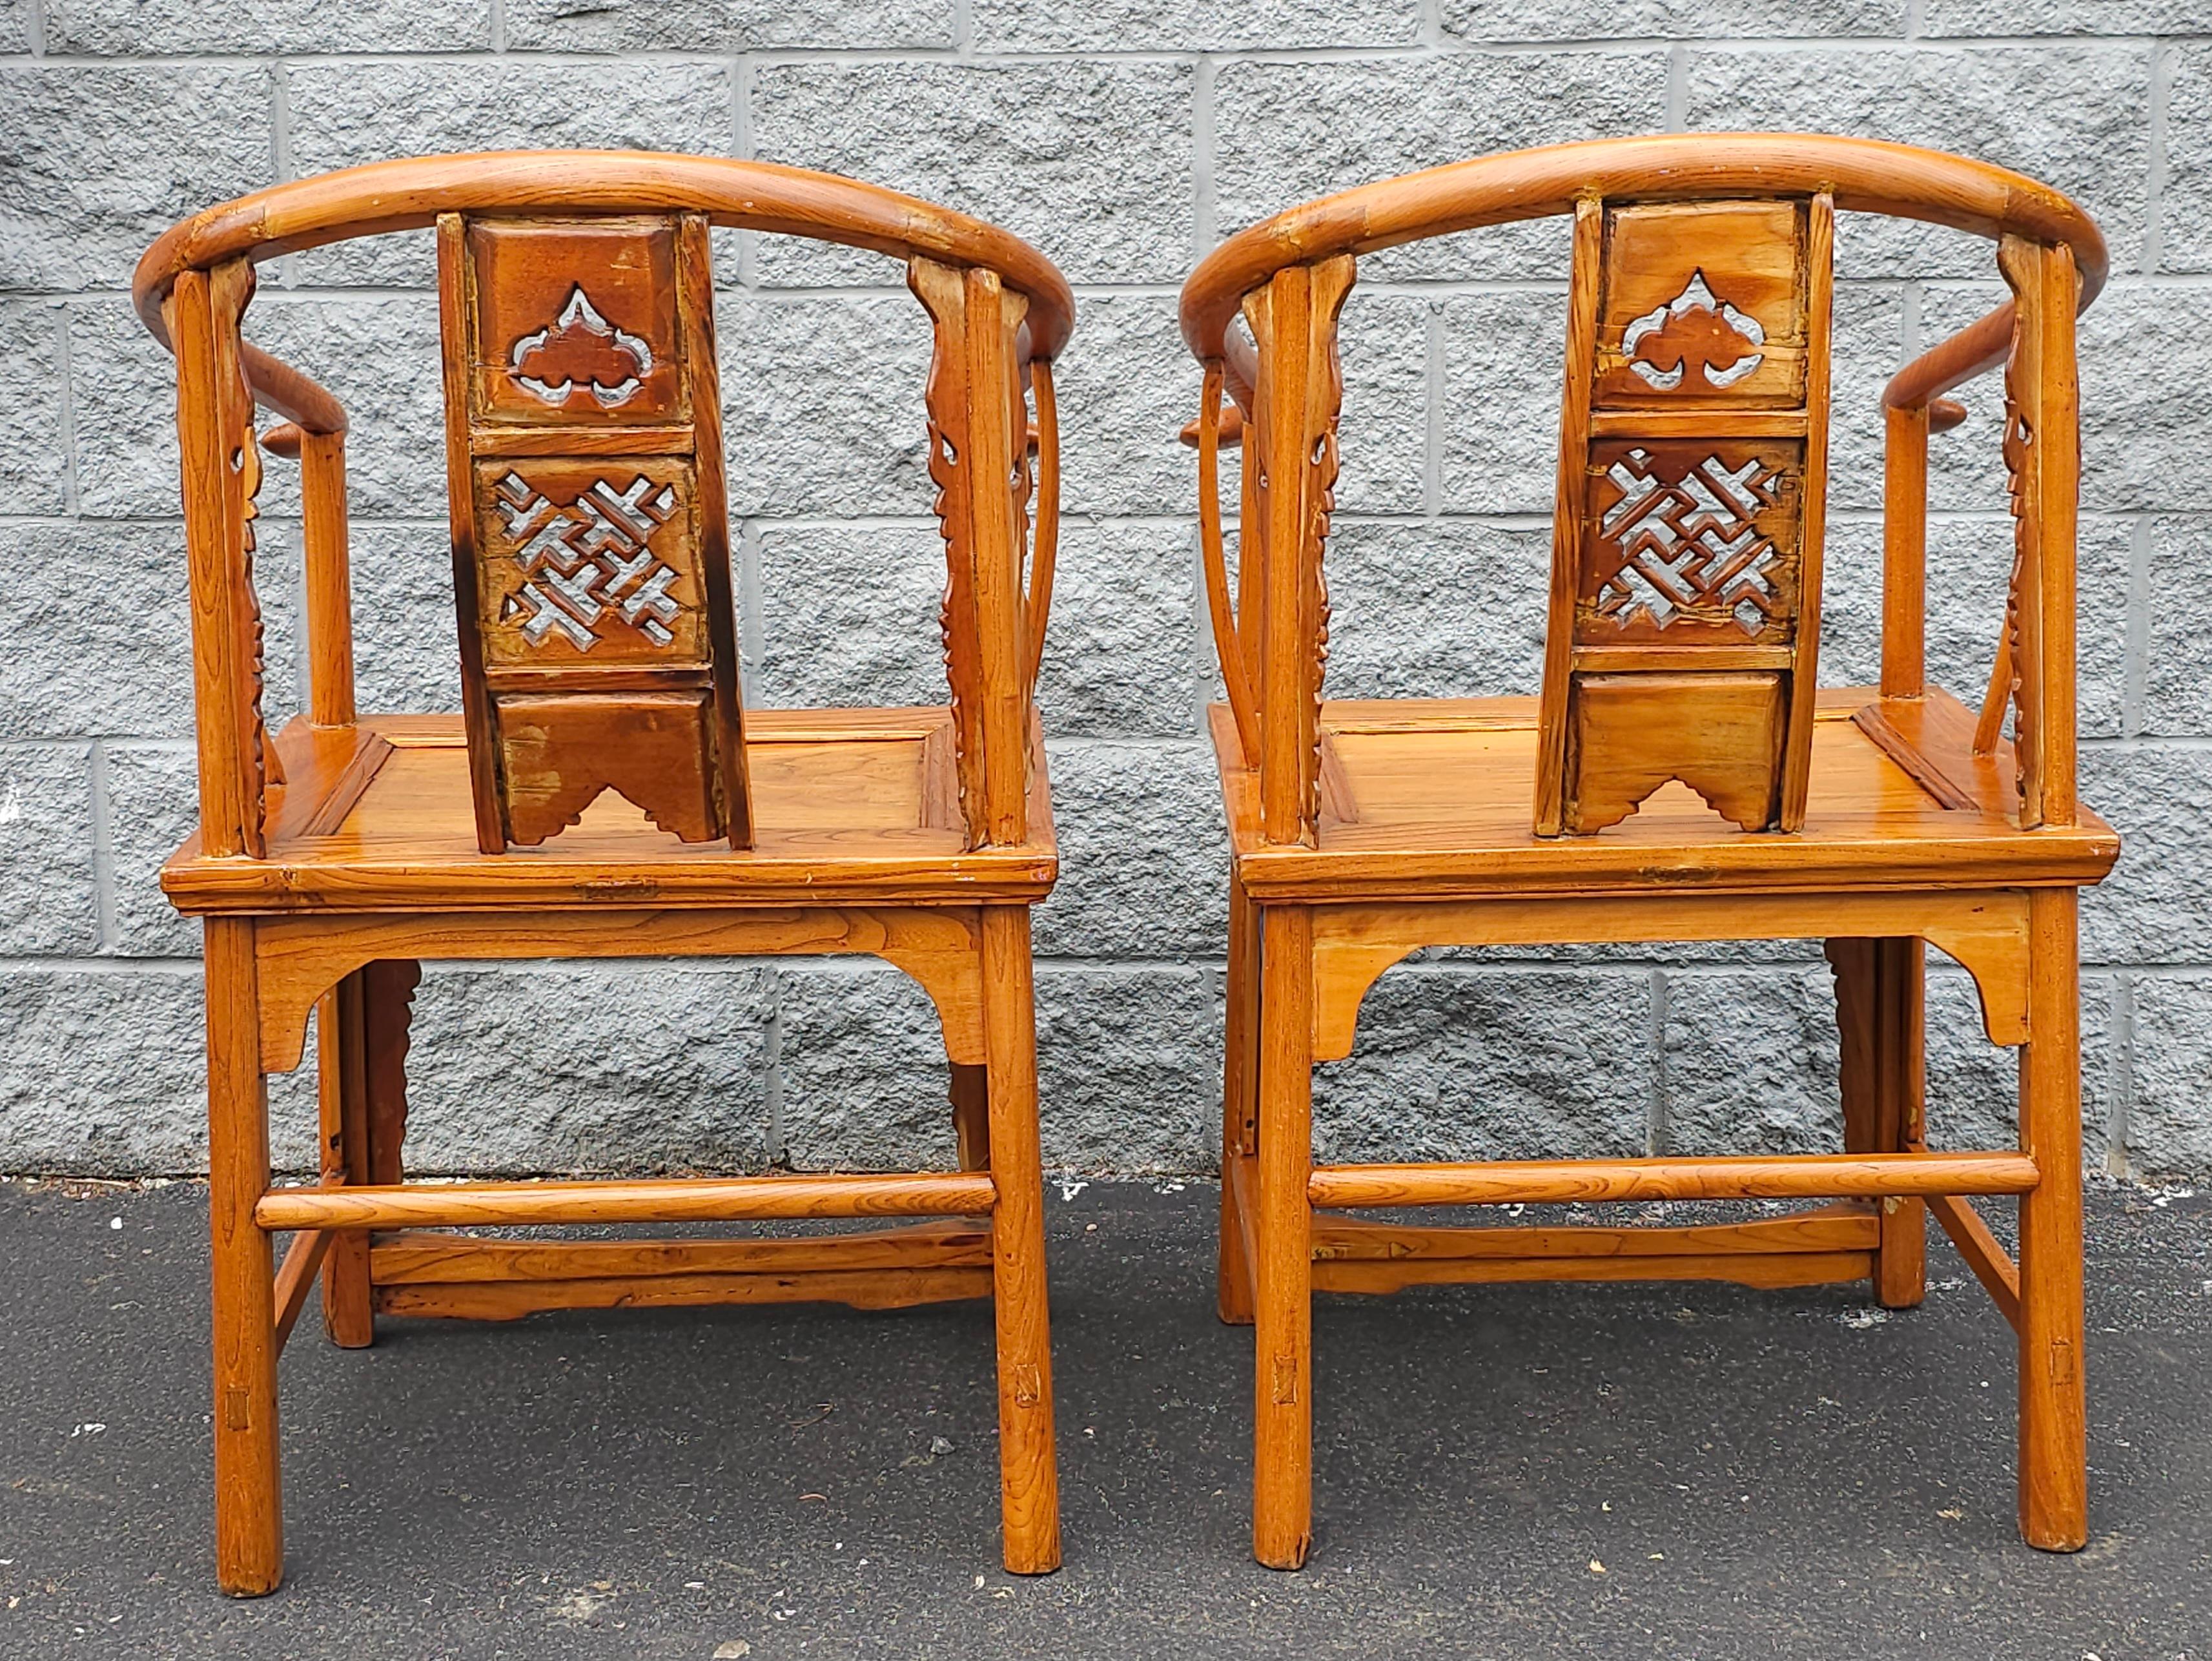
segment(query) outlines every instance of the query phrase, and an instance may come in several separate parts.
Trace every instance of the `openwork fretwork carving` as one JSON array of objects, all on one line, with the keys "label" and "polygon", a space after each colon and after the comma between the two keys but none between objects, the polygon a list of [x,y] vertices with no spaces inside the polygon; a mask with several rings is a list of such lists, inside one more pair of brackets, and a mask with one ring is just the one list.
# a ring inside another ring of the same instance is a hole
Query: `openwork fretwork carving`
[{"label": "openwork fretwork carving", "polygon": [[1663,631],[1678,622],[1730,623],[1747,640],[1756,640],[1787,621],[1784,555],[1758,522],[1761,513],[1775,505],[1784,481],[1783,472],[1757,453],[1728,458],[1709,452],[1687,466],[1669,468],[1644,447],[1632,447],[1606,466],[1604,478],[1615,497],[1601,510],[1597,528],[1602,561],[1613,569],[1599,584],[1590,611],[1621,630],[1639,624]]},{"label": "openwork fretwork carving", "polygon": [[510,356],[509,376],[526,391],[551,407],[563,408],[580,386],[600,409],[617,409],[635,397],[653,366],[654,357],[648,342],[617,326],[603,317],[579,283],[551,323],[514,341]]},{"label": "openwork fretwork carving", "polygon": [[1322,732],[1320,720],[1329,650],[1330,602],[1324,562],[1334,508],[1334,489],[1340,472],[1339,440],[1344,387],[1340,352],[1333,318],[1328,337],[1327,370],[1323,383],[1323,428],[1309,460],[1309,490],[1312,508],[1307,520],[1304,563],[1311,586],[1310,601],[1314,611],[1313,655],[1310,666],[1309,700],[1311,712],[1310,766],[1306,810],[1309,822],[1319,823]]},{"label": "openwork fretwork carving", "polygon": [[654,532],[677,515],[680,506],[674,486],[639,475],[618,490],[606,478],[596,479],[567,508],[560,508],[511,470],[493,487],[511,557],[526,577],[519,589],[504,599],[499,621],[520,621],[520,634],[534,648],[557,634],[580,653],[599,645],[603,625],[617,617],[654,647],[669,647],[676,639],[669,626],[684,609],[670,590],[679,573],[657,558],[648,545]]},{"label": "openwork fretwork carving", "polygon": [[1714,295],[1702,269],[1698,269],[1677,297],[1630,322],[1622,337],[1622,350],[1631,373],[1655,390],[1671,391],[1682,387],[1692,364],[1703,386],[1716,390],[1727,388],[1754,373],[1764,361],[1765,328],[1757,319]]},{"label": "openwork fretwork carving", "polygon": [[[2013,712],[2016,757],[2027,754],[2034,733],[2034,714],[2025,684],[2022,612],[2031,545],[2034,532],[2027,499],[2027,478],[2035,434],[2025,411],[2021,382],[2020,345],[2017,332],[2005,367],[2002,456],[2007,469],[2008,508],[2014,524],[2015,555],[2008,580],[2002,646],[2006,698]],[[2027,769],[2015,765],[2014,788],[2023,804],[2027,800]]]},{"label": "openwork fretwork carving", "polygon": [[[283,782],[268,738],[264,707],[265,677],[265,627],[256,582],[258,497],[264,471],[255,426],[255,405],[234,337],[223,355],[222,428],[230,511],[236,515],[237,583],[246,675],[242,694],[247,785],[245,805],[249,850],[258,852],[266,830],[266,786]],[[252,287],[249,277],[239,284],[240,313]],[[235,316],[228,322],[235,330]]]}]

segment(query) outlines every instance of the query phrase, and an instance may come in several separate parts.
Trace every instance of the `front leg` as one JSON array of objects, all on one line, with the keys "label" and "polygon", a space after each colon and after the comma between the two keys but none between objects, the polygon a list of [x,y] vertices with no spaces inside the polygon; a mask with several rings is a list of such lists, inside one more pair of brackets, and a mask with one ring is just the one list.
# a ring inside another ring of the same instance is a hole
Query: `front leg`
[{"label": "front leg", "polygon": [[283,1579],[283,1535],[277,1418],[276,1313],[271,1238],[254,1221],[254,1208],[270,1186],[266,1083],[262,1064],[254,923],[251,918],[210,917],[204,925],[214,1394],[214,1435],[217,1580],[232,1595],[257,1596],[274,1591]]},{"label": "front leg", "polygon": [[1260,1041],[1258,1188],[1255,1309],[1255,1384],[1254,1555],[1271,1568],[1294,1569],[1304,1565],[1311,1536],[1311,1208],[1307,1193],[1311,1168],[1311,930],[1310,913],[1301,907],[1280,906],[1262,910],[1262,1003],[1267,1016]]}]

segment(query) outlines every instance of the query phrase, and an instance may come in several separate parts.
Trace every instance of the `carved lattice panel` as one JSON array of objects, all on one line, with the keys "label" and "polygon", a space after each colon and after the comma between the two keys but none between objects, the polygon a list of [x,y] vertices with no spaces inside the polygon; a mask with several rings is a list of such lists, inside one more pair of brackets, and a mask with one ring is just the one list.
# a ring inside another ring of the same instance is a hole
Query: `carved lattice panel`
[{"label": "carved lattice panel", "polygon": [[1581,643],[1786,644],[1793,636],[1798,596],[1796,556],[1802,445],[1788,441],[1692,442],[1609,441],[1590,447],[1575,639]]},{"label": "carved lattice panel", "polygon": [[748,840],[705,222],[688,216],[476,220],[448,215],[439,228],[446,343],[449,461],[472,780],[481,845],[491,850],[554,835],[611,788],[682,838]]},{"label": "carved lattice panel", "polygon": [[694,494],[689,463],[664,458],[586,460],[514,458],[478,464],[480,604],[487,663],[493,666],[636,664],[704,666],[708,652],[690,517]]}]

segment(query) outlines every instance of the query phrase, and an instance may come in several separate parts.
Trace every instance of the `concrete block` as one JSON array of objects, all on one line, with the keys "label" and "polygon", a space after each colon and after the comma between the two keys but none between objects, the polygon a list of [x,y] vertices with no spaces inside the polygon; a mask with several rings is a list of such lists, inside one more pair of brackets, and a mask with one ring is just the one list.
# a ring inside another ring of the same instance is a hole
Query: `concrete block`
[{"label": "concrete block", "polygon": [[112,951],[130,957],[193,957],[201,952],[201,922],[178,915],[161,890],[157,873],[198,824],[198,760],[190,743],[174,742],[161,745],[116,744],[107,746],[105,759],[108,824],[112,848],[110,906],[114,927]]},{"label": "concrete block", "polygon": [[2069,3],[2067,0],[1927,0],[1920,31],[1925,37],[1998,35],[2106,36],[2202,33],[2212,29],[2212,8],[2200,0],[2100,0],[2092,8]]},{"label": "concrete block", "polygon": [[761,534],[760,563],[765,652],[748,691],[749,700],[769,707],[943,703],[948,699],[938,611],[946,579],[945,544],[934,526],[839,527],[804,526],[769,528]]},{"label": "concrete block", "polygon": [[2212,945],[2212,915],[2201,901],[2197,884],[2212,849],[2212,751],[2149,744],[2129,744],[2118,748],[2085,750],[2080,759],[2080,794],[2118,830],[2123,841],[2119,861],[2102,885],[2084,894],[2081,910],[2084,960],[2099,964],[2189,964],[2206,960]]},{"label": "concrete block", "polygon": [[2212,487],[2212,463],[2198,437],[2192,406],[2205,344],[2187,311],[2160,289],[2122,288],[2099,298],[2079,326],[2082,451],[2081,503],[2085,512],[2152,510],[2170,503],[2192,503]]},{"label": "concrete block", "polygon": [[[2140,243],[2145,206],[2151,56],[2147,43],[2121,45],[2008,46],[1940,50],[1872,50],[1848,46],[1755,50],[1693,46],[1688,60],[1686,119],[1691,129],[1841,131],[1948,149],[1968,149],[1978,159],[2017,168],[2075,197],[2096,216],[2110,241],[2118,269],[2128,270]],[[1975,275],[1990,271],[1994,250],[1984,241],[1961,270],[1967,245],[1954,235],[1936,237],[1907,222],[1840,243],[1838,268],[1852,276]]]},{"label": "concrete block", "polygon": [[872,958],[782,960],[779,1036],[781,1153],[798,1170],[956,1168],[955,1141],[949,1098],[949,1077],[941,1025],[928,995],[906,975]]},{"label": "concrete block", "polygon": [[1218,1171],[1224,1009],[1218,973],[1200,969],[1046,966],[1036,982],[1042,1134],[1046,1168],[1080,1172],[1186,1173]]},{"label": "concrete block", "polygon": [[1339,447],[1340,474],[1334,491],[1339,513],[1419,513],[1426,507],[1426,454],[1429,441],[1429,342],[1431,307],[1420,300],[1353,289],[1340,322],[1340,347],[1345,388]]},{"label": "concrete block", "polygon": [[1668,973],[1665,995],[1665,1152],[1693,1155],[1833,1152],[1841,1147],[1840,1100],[1836,1082],[1838,1057],[1832,977],[1825,964],[1803,969]]},{"label": "concrete block", "polygon": [[458,712],[460,709],[458,634],[451,556],[444,525],[355,523],[350,545],[357,704],[365,712],[419,714]]},{"label": "concrete block", "polygon": [[[1301,202],[1388,177],[1496,152],[1589,137],[1662,131],[1667,127],[1667,61],[1663,47],[1530,53],[1411,55],[1362,60],[1240,61],[1222,64],[1215,77],[1214,173],[1218,226],[1225,234]],[[1570,223],[1557,218],[1530,227],[1495,228],[1382,253],[1365,262],[1370,277],[1562,277],[1566,271]]]},{"label": "concrete block", "polygon": [[2206,521],[2197,514],[2154,517],[2148,523],[2147,681],[2142,729],[2154,735],[2203,737],[2212,733],[2212,642],[2195,607],[2186,602],[2200,585],[2205,557]]},{"label": "concrete block", "polygon": [[[187,589],[181,523],[27,522],[0,524],[0,636],[15,648],[0,659],[0,741],[109,736],[184,736],[191,731],[192,705]],[[288,593],[264,586],[263,599],[270,629],[270,677],[280,684],[289,672]]]},{"label": "concrete block", "polygon": [[927,476],[927,418],[924,396],[933,344],[927,315],[910,295],[863,298],[808,297],[752,302],[728,296],[717,307],[729,496],[732,515],[930,514],[936,490]]},{"label": "concrete block", "polygon": [[1896,36],[1904,33],[1907,8],[1903,0],[1813,0],[1813,3],[1792,3],[1790,0],[1629,0],[1626,4],[1601,0],[1573,0],[1542,7],[1502,8],[1482,0],[1441,0],[1440,15],[1445,34],[1471,44],[1692,35],[1706,39],[1733,37]]},{"label": "concrete block", "polygon": [[0,413],[0,502],[10,514],[58,514],[68,510],[68,481],[74,459],[64,441],[65,376],[63,354],[68,313],[52,304],[31,301],[0,301],[0,326],[11,344],[12,383],[7,406]]},{"label": "concrete block", "polygon": [[2212,982],[2197,974],[2150,974],[2133,976],[2134,1043],[2130,1063],[2131,1094],[2126,1114],[2130,1167],[2149,1176],[2201,1175],[2212,1168],[2212,1122],[2204,1112],[2204,1080],[2212,1067]]},{"label": "concrete block", "polygon": [[[2212,127],[2212,46],[2200,40],[2167,47],[2163,53],[2171,66],[2166,113],[2166,177],[2160,199],[2159,268],[2169,271],[2212,271],[2212,156],[2207,156],[2202,136]],[[2185,14],[2186,26],[2156,29],[2157,33],[2212,31],[2212,6],[2203,0],[2138,0],[2134,10]],[[2044,0],[2054,14],[2053,25],[2082,15],[2077,9]]]},{"label": "concrete block", "polygon": [[[1079,302],[1077,326],[1067,350],[1053,368],[1060,417],[1064,511],[1070,514],[1158,514],[1193,513],[1196,476],[1194,453],[1177,442],[1181,429],[1199,411],[1202,372],[1182,343],[1171,297],[1151,295],[1085,295]],[[1224,474],[1235,478],[1235,455],[1224,452]]]},{"label": "concrete block", "polygon": [[117,1177],[204,1171],[205,1165],[204,1021],[199,977],[196,970],[167,967],[131,970],[58,964],[0,970],[0,1163],[6,1170]]},{"label": "concrete block", "polygon": [[[348,411],[347,473],[350,513],[359,518],[391,517],[424,520],[442,526],[448,512],[437,304],[433,295],[335,301],[271,293],[265,293],[247,320],[247,337],[326,386]],[[265,509],[296,495],[296,466],[272,458],[264,467]]]},{"label": "concrete block", "polygon": [[100,944],[88,745],[0,745],[0,953],[25,956],[89,952]]},{"label": "concrete block", "polygon": [[582,7],[572,0],[511,0],[505,15],[509,50],[622,52],[672,50],[688,52],[789,47],[816,51],[836,48],[948,47],[953,45],[952,9],[946,0],[864,0],[828,8],[793,8],[769,0],[618,0]]},{"label": "concrete block", "polygon": [[1327,569],[1332,609],[1327,690],[1330,697],[1467,697],[1535,693],[1540,687],[1551,548],[1549,529],[1510,528],[1478,521],[1452,520],[1413,525],[1352,522],[1341,525],[1332,538]]},{"label": "concrete block", "polygon": [[[2019,1050],[1993,1046],[1987,1040],[1978,996],[1971,978],[1931,951],[1926,1001],[1928,1145],[1939,1151],[2011,1148],[2018,1146]],[[2106,975],[2087,974],[2081,980],[2081,1102],[2084,1160],[2093,1169],[2105,1165],[2114,1083],[2112,1063],[2115,977]]]},{"label": "concrete block", "polygon": [[1191,535],[1182,528],[1153,523],[1079,522],[1063,524],[1038,693],[1045,730],[1050,736],[1186,737],[1194,731],[1200,602]]},{"label": "concrete block", "polygon": [[[728,154],[736,143],[735,82],[728,64],[647,58],[619,63],[562,62],[505,56],[478,59],[296,64],[287,74],[292,167],[298,177],[397,156],[498,149],[573,148]],[[311,284],[428,286],[434,282],[434,244],[428,230],[314,251],[295,259],[295,280]]]},{"label": "concrete block", "polygon": [[[2008,517],[1977,516],[1936,520],[1929,527],[1927,547],[1926,661],[1929,679],[1977,710],[1984,694],[2002,624],[2014,554],[2014,521]],[[2077,729],[2083,737],[2117,737],[2122,729],[2132,528],[2126,520],[2085,516],[2077,529]],[[1831,523],[1825,555],[1820,678],[1825,685],[1873,685],[1879,680],[1882,577],[1881,526],[1875,520]]]},{"label": "concrete block", "polygon": [[1487,514],[1551,514],[1556,493],[1560,390],[1563,382],[1566,302],[1564,291],[1460,294],[1441,302],[1445,366],[1443,504],[1447,510]]},{"label": "concrete block", "polygon": [[46,51],[52,54],[102,56],[444,52],[487,48],[492,44],[489,0],[375,0],[336,8],[306,0],[257,0],[252,6],[204,6],[189,0],[139,0],[126,8],[99,3],[97,0],[49,0],[45,15]]},{"label": "concrete block", "polygon": [[1478,970],[1405,965],[1384,972],[1363,1004],[1353,1056],[1316,1070],[1314,1108],[1316,1158],[1325,1163],[1577,1156],[1636,1157],[1645,1153],[1655,1050],[1649,974],[1595,970]]},{"label": "concrete block", "polygon": [[772,976],[760,969],[703,960],[645,964],[620,962],[428,965],[413,1004],[406,1159],[412,1172],[532,1173],[737,1171],[760,1170],[767,1156],[763,1037],[774,995]]},{"label": "concrete block", "polygon": [[1036,912],[1036,950],[1046,956],[1156,959],[1215,958],[1225,952],[1228,851],[1218,778],[1209,746],[1203,740],[1132,742],[1080,739],[1050,744],[1049,764],[1061,867],[1054,894]]},{"label": "concrete block", "polygon": [[0,176],[0,220],[9,233],[0,242],[0,288],[18,292],[126,287],[138,258],[155,236],[179,219],[271,182],[271,76],[265,67],[167,64],[125,67],[19,63],[0,68],[0,128],[11,135],[8,168]]},{"label": "concrete block", "polygon": [[1422,12],[1417,0],[1352,0],[1325,9],[1273,0],[1228,7],[1204,4],[1201,0],[1107,0],[1106,3],[1082,4],[1066,0],[972,0],[971,21],[974,46],[981,51],[1014,53],[1056,50],[1195,52],[1412,45],[1419,37]]},{"label": "concrete block", "polygon": [[[179,460],[176,433],[176,381],[173,360],[139,321],[127,301],[118,296],[71,304],[66,313],[76,446],[74,461],[81,512],[94,517],[176,517],[181,513]],[[265,468],[262,502],[273,512],[289,487],[288,463]],[[41,440],[59,458],[58,423]],[[258,339],[264,313],[257,308],[247,327]]]},{"label": "concrete block", "polygon": [[[1179,62],[1063,59],[1031,63],[812,59],[763,63],[755,70],[750,107],[754,151],[761,159],[863,178],[988,220],[1031,240],[1074,282],[1180,282],[1192,249],[1192,65]],[[878,259],[802,246],[786,240],[762,243],[759,280],[771,285],[884,281]]]}]

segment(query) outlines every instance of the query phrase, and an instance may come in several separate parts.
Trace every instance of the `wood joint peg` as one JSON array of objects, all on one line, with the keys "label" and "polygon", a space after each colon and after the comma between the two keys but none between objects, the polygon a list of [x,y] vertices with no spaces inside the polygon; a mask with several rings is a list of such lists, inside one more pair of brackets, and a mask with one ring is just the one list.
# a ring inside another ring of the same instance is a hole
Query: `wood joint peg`
[{"label": "wood joint peg", "polygon": [[1035,1363],[1018,1363],[1012,1370],[1014,1399],[1017,1405],[1024,1409],[1035,1408],[1041,1403],[1043,1395],[1040,1370]]},{"label": "wood joint peg", "polygon": [[251,1427],[250,1392],[242,1387],[228,1387],[222,1391],[225,1429],[241,1433]]},{"label": "wood joint peg", "polygon": [[2047,1347],[2049,1382],[2054,1385],[2065,1386],[2072,1384],[2078,1374],[2078,1363],[2075,1347],[2069,1340],[2057,1339],[2051,1342]]},{"label": "wood joint peg", "polygon": [[1895,1214],[1902,1209],[1906,1202],[1903,1197],[1895,1196],[1883,1196],[1881,1202],[1885,1214]]},{"label": "wood joint peg", "polygon": [[1272,1358],[1272,1385],[1271,1398],[1273,1403],[1280,1405],[1292,1405],[1297,1402],[1298,1369],[1296,1358],[1289,1355],[1278,1354]]}]

